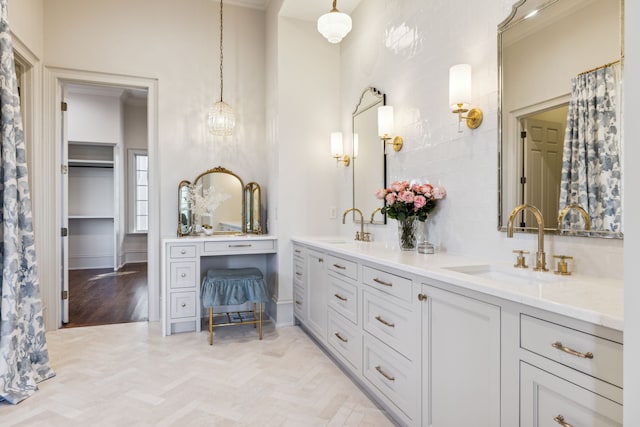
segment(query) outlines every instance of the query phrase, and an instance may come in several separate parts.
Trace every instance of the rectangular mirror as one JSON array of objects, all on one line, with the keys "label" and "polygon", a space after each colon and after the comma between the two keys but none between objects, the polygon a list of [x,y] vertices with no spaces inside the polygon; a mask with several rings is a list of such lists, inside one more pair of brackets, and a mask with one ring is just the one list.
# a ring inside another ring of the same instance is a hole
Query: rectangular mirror
[{"label": "rectangular mirror", "polygon": [[[571,209],[562,221],[562,234],[585,236],[622,238],[621,147],[621,98],[623,47],[622,36],[622,0],[520,0],[513,7],[511,14],[498,28],[499,92],[499,199],[498,228],[504,232],[509,214],[516,206],[525,203],[539,207],[545,219],[545,231],[559,233],[559,213],[566,205],[579,206],[587,212],[591,222],[591,230],[585,231],[586,225],[577,209]],[[528,211],[516,220],[520,231],[537,230],[537,223]],[[594,115],[587,106],[596,102]]]},{"label": "rectangular mirror", "polygon": [[[352,114],[353,136],[353,206],[361,210],[365,221],[380,224],[386,224],[386,216],[381,214],[380,210],[384,205],[382,201],[376,199],[375,194],[376,190],[386,187],[386,158],[383,141],[378,137],[377,107],[385,105],[385,95],[373,87],[368,87],[363,92]],[[360,217],[354,215],[354,222],[360,222]]]}]

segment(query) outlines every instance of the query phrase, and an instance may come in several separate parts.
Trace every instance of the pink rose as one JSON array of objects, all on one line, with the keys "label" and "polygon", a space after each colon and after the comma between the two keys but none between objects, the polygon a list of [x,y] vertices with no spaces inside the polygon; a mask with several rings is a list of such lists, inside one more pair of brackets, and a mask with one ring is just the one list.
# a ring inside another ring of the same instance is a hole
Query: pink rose
[{"label": "pink rose", "polygon": [[387,193],[387,190],[383,188],[379,189],[375,192],[375,197],[378,199],[384,199]]},{"label": "pink rose", "polygon": [[419,195],[414,198],[414,207],[416,211],[425,206],[427,202],[427,200],[424,196],[420,195]]},{"label": "pink rose", "polygon": [[445,197],[446,196],[446,192],[444,188],[445,187],[438,186],[433,189],[433,197],[436,199],[441,199]]},{"label": "pink rose", "polygon": [[421,192],[420,189],[421,185],[416,183],[411,186],[411,190],[415,193],[419,193]]},{"label": "pink rose", "polygon": [[426,196],[427,197],[431,197],[433,189],[433,186],[429,184],[422,184],[420,187],[420,192]]},{"label": "pink rose", "polygon": [[395,203],[396,199],[395,194],[391,193],[389,193],[385,196],[385,200],[388,205],[392,205]]},{"label": "pink rose", "polygon": [[410,191],[401,191],[398,196],[400,200],[406,203],[412,203],[414,200],[414,193]]}]

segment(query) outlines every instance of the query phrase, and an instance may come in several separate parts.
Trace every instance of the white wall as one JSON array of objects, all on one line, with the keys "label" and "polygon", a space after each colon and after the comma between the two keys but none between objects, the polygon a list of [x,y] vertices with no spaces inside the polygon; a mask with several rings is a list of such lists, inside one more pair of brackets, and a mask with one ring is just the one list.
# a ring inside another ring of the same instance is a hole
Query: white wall
[{"label": "white wall", "polygon": [[43,9],[44,0],[8,0],[8,4],[9,22],[12,33],[16,35],[38,58],[43,58],[43,18],[44,14]]}]

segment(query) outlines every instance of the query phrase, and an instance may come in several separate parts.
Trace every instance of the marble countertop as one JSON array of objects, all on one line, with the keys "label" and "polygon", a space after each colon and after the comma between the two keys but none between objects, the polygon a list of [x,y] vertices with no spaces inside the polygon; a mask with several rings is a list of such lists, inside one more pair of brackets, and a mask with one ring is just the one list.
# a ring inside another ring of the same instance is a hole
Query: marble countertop
[{"label": "marble countertop", "polygon": [[351,241],[341,238],[322,238],[294,237],[292,241],[348,256],[353,256],[362,260],[379,264],[425,277],[442,281],[463,288],[553,312],[617,330],[623,331],[623,313],[624,301],[622,280],[594,277],[577,274],[566,276],[556,275],[552,272],[535,272],[530,268],[525,270],[515,269],[512,265],[495,263],[488,264],[486,260],[443,253],[427,255],[411,251],[403,252],[379,242],[368,243]]},{"label": "marble countertop", "polygon": [[226,241],[249,240],[277,240],[277,237],[270,235],[260,234],[262,235],[252,234],[216,234],[208,235],[202,234],[200,235],[192,235],[179,237],[173,236],[166,236],[161,239],[163,243],[186,243],[210,241]]}]

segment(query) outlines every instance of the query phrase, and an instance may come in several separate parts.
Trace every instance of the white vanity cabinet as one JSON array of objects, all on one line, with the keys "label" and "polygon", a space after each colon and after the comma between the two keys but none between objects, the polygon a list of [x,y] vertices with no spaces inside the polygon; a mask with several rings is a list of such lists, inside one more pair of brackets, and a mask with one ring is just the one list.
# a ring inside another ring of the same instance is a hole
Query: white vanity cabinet
[{"label": "white vanity cabinet", "polygon": [[443,289],[444,283],[440,283],[437,287],[426,284],[422,285],[420,297],[424,306],[422,310],[422,425],[449,427],[463,426],[486,427],[500,426],[500,382],[501,372],[500,357],[501,335],[501,310],[499,306]]},{"label": "white vanity cabinet", "polygon": [[325,263],[326,254],[314,250],[308,249],[306,253],[307,281],[307,320],[306,324],[311,331],[322,343],[326,343],[327,335],[327,274],[326,261]]}]

